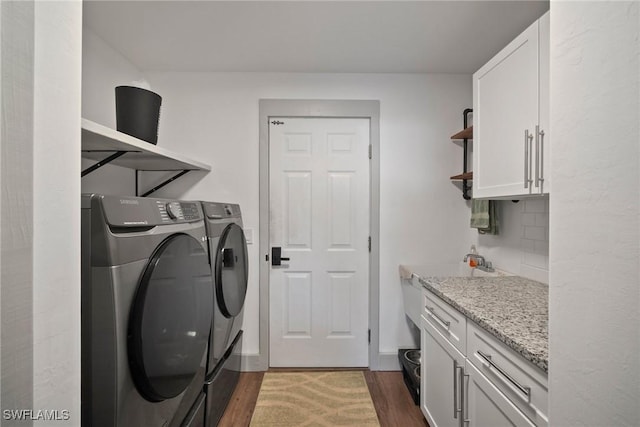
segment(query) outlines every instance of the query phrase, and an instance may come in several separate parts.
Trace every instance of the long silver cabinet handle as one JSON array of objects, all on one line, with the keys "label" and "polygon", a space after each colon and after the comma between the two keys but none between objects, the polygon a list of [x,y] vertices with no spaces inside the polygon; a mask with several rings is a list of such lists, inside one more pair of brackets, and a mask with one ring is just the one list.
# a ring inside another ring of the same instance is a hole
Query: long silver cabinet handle
[{"label": "long silver cabinet handle", "polygon": [[439,322],[441,325],[443,327],[448,331],[450,327],[450,321],[447,321],[443,319],[435,313],[434,308],[435,307],[431,307],[425,306],[429,313],[428,314]]},{"label": "long silver cabinet handle", "polygon": [[544,138],[545,134],[544,130],[540,130],[539,132],[540,138],[540,155],[539,153],[540,163],[539,169],[540,171],[538,181],[540,182],[540,186],[542,187],[544,180]]},{"label": "long silver cabinet handle", "polygon": [[539,177],[540,169],[540,138],[539,125],[536,125],[535,130],[535,154],[536,152],[535,161],[535,187],[539,189],[540,181],[540,175]]},{"label": "long silver cabinet handle", "polygon": [[460,427],[463,427],[471,421],[467,418],[468,412],[468,402],[466,402],[465,393],[465,378],[469,378],[470,374],[465,373],[463,368],[460,377],[460,385],[461,393],[460,391],[461,401],[461,407],[462,413],[461,411]]},{"label": "long silver cabinet handle", "polygon": [[457,360],[454,359],[453,364],[453,384],[454,388],[453,391],[454,419],[457,419],[458,413],[462,413],[462,406],[458,407],[458,377],[457,373],[458,369],[463,369],[463,367],[459,366]]},{"label": "long silver cabinet handle", "polygon": [[529,159],[528,170],[528,184],[530,188],[532,188],[533,182],[532,176],[533,174],[533,142],[534,136],[531,134],[528,135],[529,139],[529,145],[528,150],[529,156],[528,154]]},{"label": "long silver cabinet handle", "polygon": [[513,378],[493,361],[491,355],[484,354],[481,350],[477,350],[477,354],[482,358],[493,368],[497,371],[522,393],[526,396],[528,402],[530,402],[531,394],[531,387],[525,386],[522,385]]},{"label": "long silver cabinet handle", "polygon": [[527,189],[529,181],[528,180],[529,175],[528,170],[528,166],[529,162],[528,158],[529,156],[528,145],[529,137],[529,133],[528,129],[525,129],[524,148],[524,188]]}]

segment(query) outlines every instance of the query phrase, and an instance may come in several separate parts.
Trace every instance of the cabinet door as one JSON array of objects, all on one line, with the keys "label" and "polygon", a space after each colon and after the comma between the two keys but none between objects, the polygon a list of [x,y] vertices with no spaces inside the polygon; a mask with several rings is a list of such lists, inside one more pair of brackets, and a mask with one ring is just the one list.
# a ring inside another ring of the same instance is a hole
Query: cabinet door
[{"label": "cabinet door", "polygon": [[470,363],[467,362],[466,367],[465,384],[464,415],[467,427],[535,426],[524,414],[520,411],[479,371]]},{"label": "cabinet door", "polygon": [[525,131],[533,138],[538,120],[538,53],[538,22],[536,21],[478,71],[473,76],[474,111],[473,198],[497,198],[531,194],[531,182],[533,175],[534,159],[530,154],[534,154],[533,140],[525,139]]},{"label": "cabinet door", "polygon": [[460,376],[464,368],[464,356],[455,349],[423,316],[421,326],[421,350],[422,354],[421,373],[421,409],[430,427],[460,427],[461,421],[460,381]]},{"label": "cabinet door", "polygon": [[540,180],[538,188],[534,186],[535,193],[549,194],[551,186],[550,175],[550,144],[551,140],[550,129],[550,14],[548,12],[539,19],[539,71],[540,75],[539,82],[539,130],[544,133],[539,135],[539,144],[540,162],[538,171]]}]

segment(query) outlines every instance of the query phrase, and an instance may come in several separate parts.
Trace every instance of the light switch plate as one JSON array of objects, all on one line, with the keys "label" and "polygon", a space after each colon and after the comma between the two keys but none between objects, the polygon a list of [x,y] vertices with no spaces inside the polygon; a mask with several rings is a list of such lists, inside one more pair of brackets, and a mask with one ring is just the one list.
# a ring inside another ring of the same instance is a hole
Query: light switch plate
[{"label": "light switch plate", "polygon": [[253,229],[251,228],[245,228],[244,231],[246,242],[248,244],[253,244]]}]

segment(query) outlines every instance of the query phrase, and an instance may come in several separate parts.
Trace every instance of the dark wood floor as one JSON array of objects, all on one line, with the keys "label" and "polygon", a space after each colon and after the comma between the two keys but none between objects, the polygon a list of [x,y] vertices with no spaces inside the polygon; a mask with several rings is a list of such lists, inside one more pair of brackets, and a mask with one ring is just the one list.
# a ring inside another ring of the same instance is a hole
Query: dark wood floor
[{"label": "dark wood floor", "polygon": [[[381,427],[429,427],[418,406],[415,405],[403,381],[401,372],[394,372],[371,371],[365,370],[364,374],[380,423]],[[226,427],[244,427],[249,425],[257,399],[264,372],[243,372],[240,376],[239,382],[223,417],[220,422],[219,426]]]}]

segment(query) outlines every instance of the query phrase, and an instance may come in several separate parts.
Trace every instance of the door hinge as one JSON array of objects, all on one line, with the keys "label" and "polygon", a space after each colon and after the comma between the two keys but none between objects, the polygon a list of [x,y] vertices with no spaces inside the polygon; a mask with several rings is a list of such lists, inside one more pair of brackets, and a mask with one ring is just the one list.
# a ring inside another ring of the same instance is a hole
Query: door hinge
[{"label": "door hinge", "polygon": [[369,159],[372,159],[372,147],[371,143],[368,147],[368,155]]},{"label": "door hinge", "polygon": [[368,251],[371,252],[371,236],[369,236],[368,239]]},{"label": "door hinge", "polygon": [[368,342],[370,345],[371,341],[371,331],[372,330],[368,329]]}]

